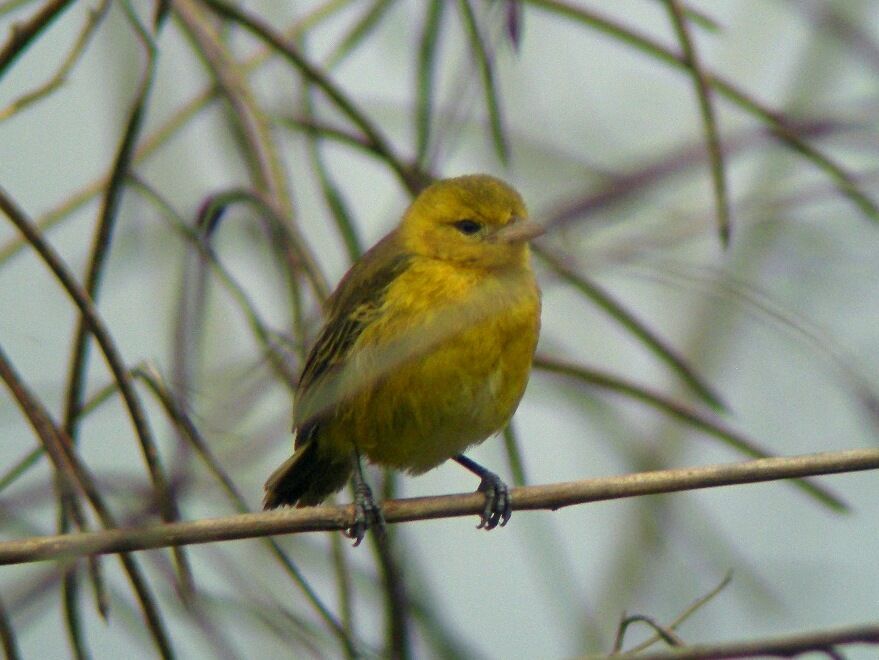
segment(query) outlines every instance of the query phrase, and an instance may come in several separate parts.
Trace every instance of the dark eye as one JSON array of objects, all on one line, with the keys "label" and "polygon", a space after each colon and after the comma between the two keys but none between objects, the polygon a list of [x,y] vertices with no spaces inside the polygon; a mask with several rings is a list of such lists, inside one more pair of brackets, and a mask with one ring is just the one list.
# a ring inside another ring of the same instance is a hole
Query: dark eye
[{"label": "dark eye", "polygon": [[469,219],[465,219],[452,223],[457,230],[466,235],[473,235],[480,231],[482,227],[481,223]]}]

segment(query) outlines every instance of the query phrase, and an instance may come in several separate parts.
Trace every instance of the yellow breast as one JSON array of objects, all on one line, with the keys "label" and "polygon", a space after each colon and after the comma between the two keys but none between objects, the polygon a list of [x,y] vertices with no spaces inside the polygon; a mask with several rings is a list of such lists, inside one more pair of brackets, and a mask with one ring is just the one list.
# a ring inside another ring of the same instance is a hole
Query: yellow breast
[{"label": "yellow breast", "polygon": [[353,352],[353,371],[364,384],[344,405],[327,431],[331,444],[350,444],[354,436],[362,452],[373,462],[420,474],[500,430],[513,414],[525,389],[539,332],[540,298],[530,267],[491,272],[446,264],[427,259],[412,264],[389,288],[381,320],[363,331]]}]

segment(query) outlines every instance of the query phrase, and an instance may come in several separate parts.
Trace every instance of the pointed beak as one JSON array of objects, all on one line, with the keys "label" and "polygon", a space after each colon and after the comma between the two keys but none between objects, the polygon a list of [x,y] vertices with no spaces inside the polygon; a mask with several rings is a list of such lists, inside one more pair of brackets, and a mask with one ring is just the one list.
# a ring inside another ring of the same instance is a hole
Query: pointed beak
[{"label": "pointed beak", "polygon": [[520,243],[529,241],[545,233],[545,227],[538,223],[528,219],[514,218],[511,222],[496,232],[495,239],[501,242],[508,243]]}]

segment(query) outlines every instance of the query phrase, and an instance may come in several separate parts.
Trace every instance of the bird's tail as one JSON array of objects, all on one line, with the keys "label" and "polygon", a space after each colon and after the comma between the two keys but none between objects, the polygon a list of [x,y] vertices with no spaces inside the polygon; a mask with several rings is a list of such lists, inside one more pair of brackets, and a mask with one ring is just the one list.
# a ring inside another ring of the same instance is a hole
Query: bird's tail
[{"label": "bird's tail", "polygon": [[283,505],[292,505],[305,506],[318,504],[345,485],[352,471],[352,465],[349,457],[340,458],[326,455],[319,451],[317,442],[306,442],[295,451],[293,455],[274,471],[265,484],[265,494],[263,505],[265,509],[273,509]]}]

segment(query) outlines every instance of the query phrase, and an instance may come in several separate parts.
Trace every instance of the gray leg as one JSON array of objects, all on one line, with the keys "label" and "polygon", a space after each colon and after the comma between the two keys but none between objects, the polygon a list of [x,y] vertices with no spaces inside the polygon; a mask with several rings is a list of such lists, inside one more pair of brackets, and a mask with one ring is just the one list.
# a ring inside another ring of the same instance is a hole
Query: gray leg
[{"label": "gray leg", "polygon": [[495,474],[463,455],[458,455],[452,459],[482,479],[477,490],[485,494],[485,507],[481,515],[481,521],[478,527],[490,530],[498,526],[505,526],[511,516],[512,510],[511,499],[508,486]]},{"label": "gray leg", "polygon": [[363,539],[367,530],[372,527],[380,534],[384,534],[385,522],[380,507],[373,498],[372,492],[363,475],[362,462],[359,452],[355,449],[353,454],[354,468],[352,479],[354,492],[354,501],[355,513],[354,524],[345,532],[354,542],[355,547],[359,545]]}]

